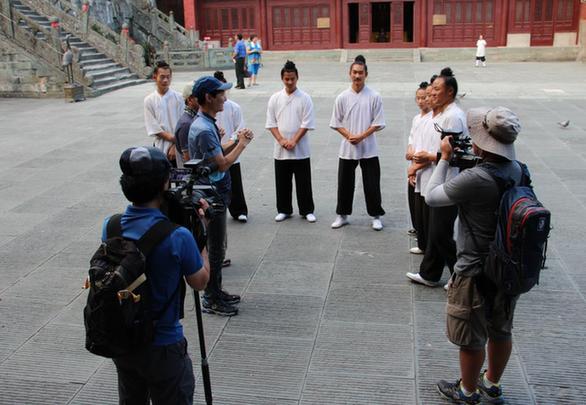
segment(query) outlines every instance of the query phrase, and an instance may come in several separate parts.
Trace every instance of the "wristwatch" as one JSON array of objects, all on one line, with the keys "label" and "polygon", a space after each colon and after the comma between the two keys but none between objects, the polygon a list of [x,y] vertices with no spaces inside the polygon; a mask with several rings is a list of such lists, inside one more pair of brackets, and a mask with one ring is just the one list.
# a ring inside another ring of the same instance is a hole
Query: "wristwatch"
[{"label": "wristwatch", "polygon": [[232,135],[230,139],[235,143],[233,144],[237,145],[239,142],[238,136],[236,133]]}]

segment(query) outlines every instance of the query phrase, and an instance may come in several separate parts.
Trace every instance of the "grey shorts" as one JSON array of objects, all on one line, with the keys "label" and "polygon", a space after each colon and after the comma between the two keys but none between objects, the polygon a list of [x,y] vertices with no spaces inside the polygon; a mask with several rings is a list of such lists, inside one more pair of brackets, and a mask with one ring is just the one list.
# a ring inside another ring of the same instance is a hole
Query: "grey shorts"
[{"label": "grey shorts", "polygon": [[499,291],[493,299],[492,306],[489,316],[487,316],[487,303],[485,298],[480,294],[474,277],[467,277],[454,273],[448,291],[448,296],[446,309],[447,317],[447,337],[453,343],[461,347],[473,349],[482,349],[486,344],[488,339],[495,340],[510,340],[513,323],[513,316],[516,303],[518,297],[509,298]]}]

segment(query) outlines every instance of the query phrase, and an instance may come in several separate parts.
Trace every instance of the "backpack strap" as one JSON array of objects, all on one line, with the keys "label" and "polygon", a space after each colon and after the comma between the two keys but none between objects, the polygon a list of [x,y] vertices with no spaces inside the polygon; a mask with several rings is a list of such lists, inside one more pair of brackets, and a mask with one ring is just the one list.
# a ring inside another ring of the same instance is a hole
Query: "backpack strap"
[{"label": "backpack strap", "polygon": [[122,226],[121,224],[122,214],[116,214],[112,216],[111,216],[106,226],[106,238],[108,239],[114,237],[122,237]]},{"label": "backpack strap", "polygon": [[152,249],[160,243],[176,229],[180,226],[173,223],[166,219],[163,219],[152,226],[140,239],[135,242],[140,251],[142,252],[145,257],[149,255]]},{"label": "backpack strap", "polygon": [[515,181],[511,177],[506,175],[497,167],[487,162],[485,162],[477,166],[489,174],[496,183],[498,187],[499,191],[501,195],[507,190],[515,185]]}]

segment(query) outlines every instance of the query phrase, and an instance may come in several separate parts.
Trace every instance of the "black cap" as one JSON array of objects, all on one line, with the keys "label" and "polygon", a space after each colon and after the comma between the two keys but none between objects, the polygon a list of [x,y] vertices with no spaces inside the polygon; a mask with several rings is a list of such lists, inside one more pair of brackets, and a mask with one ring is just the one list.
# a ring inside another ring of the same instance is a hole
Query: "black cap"
[{"label": "black cap", "polygon": [[119,163],[123,174],[130,176],[158,176],[168,173],[171,167],[171,165],[163,152],[156,148],[152,147],[142,147],[132,147],[125,150],[121,155]]}]

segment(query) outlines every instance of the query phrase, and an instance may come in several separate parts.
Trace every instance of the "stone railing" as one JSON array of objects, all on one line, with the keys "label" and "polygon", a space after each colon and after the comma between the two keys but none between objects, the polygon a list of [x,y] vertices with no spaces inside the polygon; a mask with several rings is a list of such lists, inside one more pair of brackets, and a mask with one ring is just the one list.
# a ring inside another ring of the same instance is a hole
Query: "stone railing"
[{"label": "stone railing", "polygon": [[126,66],[141,77],[146,77],[150,75],[152,69],[146,64],[144,48],[132,40],[128,34],[128,27],[123,27],[122,32],[119,34],[97,20],[91,17],[89,2],[84,0],[81,11],[77,12],[69,0],[60,0],[54,5],[51,1],[41,0],[19,0],[24,4],[43,15],[56,16],[64,29],[79,37],[116,62]]},{"label": "stone railing", "polygon": [[172,11],[168,16],[155,7],[148,10],[141,9],[132,4],[133,16],[133,31],[137,36],[140,35],[141,42],[145,42],[150,41],[151,45],[158,49],[162,49],[165,40],[173,48],[181,49],[198,48],[200,43],[197,32],[189,32],[182,26],[176,23]]},{"label": "stone railing", "polygon": [[165,42],[162,51],[157,54],[158,59],[166,60],[170,64],[174,70],[195,70],[218,69],[226,69],[234,66],[232,59],[232,48],[212,48],[208,49],[206,45],[200,49],[181,49],[171,48],[167,42]]}]

